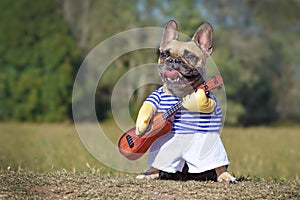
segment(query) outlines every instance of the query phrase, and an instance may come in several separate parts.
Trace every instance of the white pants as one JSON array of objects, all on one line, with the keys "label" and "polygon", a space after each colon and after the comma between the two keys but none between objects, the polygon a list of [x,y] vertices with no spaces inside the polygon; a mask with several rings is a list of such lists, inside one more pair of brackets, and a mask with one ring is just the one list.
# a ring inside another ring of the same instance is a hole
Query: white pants
[{"label": "white pants", "polygon": [[163,136],[159,138],[151,145],[149,155],[148,161],[149,165],[160,170],[171,173],[175,173],[177,171],[181,171],[186,161],[189,168],[189,173],[199,173],[219,167],[225,165],[229,165],[229,161],[224,147],[221,140],[219,133],[196,133],[194,134],[168,134]]}]

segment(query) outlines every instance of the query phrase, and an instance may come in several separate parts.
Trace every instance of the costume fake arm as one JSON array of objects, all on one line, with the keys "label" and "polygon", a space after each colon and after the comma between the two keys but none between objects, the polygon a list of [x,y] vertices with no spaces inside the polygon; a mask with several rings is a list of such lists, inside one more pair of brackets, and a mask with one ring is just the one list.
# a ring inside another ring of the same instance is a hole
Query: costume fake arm
[{"label": "costume fake arm", "polygon": [[149,124],[152,118],[156,111],[156,108],[152,103],[145,101],[141,107],[139,111],[138,116],[136,122],[136,134],[139,135],[143,133],[145,131]]},{"label": "costume fake arm", "polygon": [[197,90],[197,91],[183,98],[183,107],[192,112],[199,112],[206,113],[210,113],[215,109],[216,103],[212,98],[208,98],[205,93],[204,90],[200,89]]}]

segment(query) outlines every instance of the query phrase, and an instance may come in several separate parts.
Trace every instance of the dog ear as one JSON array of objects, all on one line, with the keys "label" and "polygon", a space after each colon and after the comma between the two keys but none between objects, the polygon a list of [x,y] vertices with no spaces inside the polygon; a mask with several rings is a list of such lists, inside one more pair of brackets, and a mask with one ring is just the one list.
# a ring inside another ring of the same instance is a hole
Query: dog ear
[{"label": "dog ear", "polygon": [[212,53],[213,47],[212,43],[213,35],[213,29],[211,25],[208,23],[206,22],[200,26],[196,31],[193,37],[192,36],[192,41],[196,42],[197,45],[209,55]]},{"label": "dog ear", "polygon": [[176,21],[175,20],[171,20],[169,21],[165,24],[164,29],[162,40],[160,46],[160,47],[164,47],[166,45],[174,39],[177,39],[178,37],[178,26]]}]

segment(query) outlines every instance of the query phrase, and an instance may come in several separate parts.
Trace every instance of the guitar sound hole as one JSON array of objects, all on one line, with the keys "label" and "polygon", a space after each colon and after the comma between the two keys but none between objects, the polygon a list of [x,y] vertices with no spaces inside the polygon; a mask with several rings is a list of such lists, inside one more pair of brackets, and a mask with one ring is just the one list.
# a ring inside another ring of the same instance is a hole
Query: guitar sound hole
[{"label": "guitar sound hole", "polygon": [[131,136],[129,134],[128,136],[127,134],[126,139],[130,148],[132,148],[134,145],[134,143]]}]

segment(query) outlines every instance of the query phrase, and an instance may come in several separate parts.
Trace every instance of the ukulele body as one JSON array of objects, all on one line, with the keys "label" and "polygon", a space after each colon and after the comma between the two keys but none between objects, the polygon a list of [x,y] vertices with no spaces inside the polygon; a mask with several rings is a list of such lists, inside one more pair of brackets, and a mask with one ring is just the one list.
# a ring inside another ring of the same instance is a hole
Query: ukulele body
[{"label": "ukulele body", "polygon": [[152,121],[156,123],[150,123],[148,130],[140,136],[136,135],[136,129],[135,127],[129,130],[124,134],[121,137],[118,144],[120,153],[130,160],[135,160],[141,157],[149,148],[154,141],[158,138],[170,132],[173,126],[172,122],[170,118],[164,119],[163,114],[164,113],[158,113],[156,114],[155,114],[152,120]]}]

